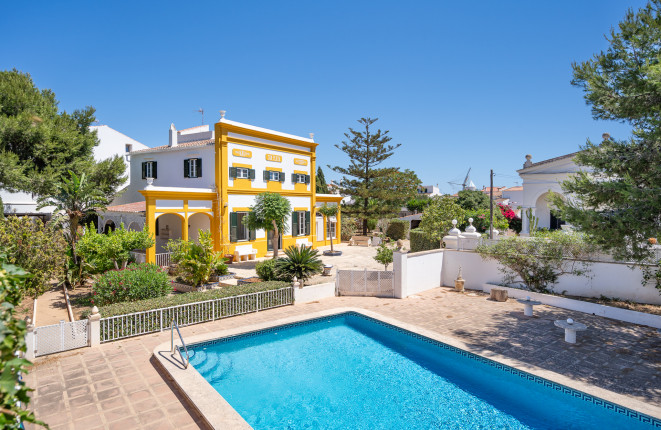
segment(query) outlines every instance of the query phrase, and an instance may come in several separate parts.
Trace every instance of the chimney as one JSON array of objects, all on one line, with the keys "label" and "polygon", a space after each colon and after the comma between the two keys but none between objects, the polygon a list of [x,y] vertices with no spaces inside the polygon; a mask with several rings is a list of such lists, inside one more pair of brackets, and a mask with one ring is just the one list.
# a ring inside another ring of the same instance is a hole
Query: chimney
[{"label": "chimney", "polygon": [[178,136],[177,131],[173,123],[172,123],[169,130],[169,146],[172,147],[176,147],[178,144],[177,139],[178,141]]},{"label": "chimney", "polygon": [[529,167],[533,164],[531,160],[532,158],[533,157],[529,154],[525,156],[526,160],[524,164],[523,163],[523,168],[525,168]]},{"label": "chimney", "polygon": [[611,137],[609,133],[603,133],[602,136],[603,141],[607,141],[610,140]]}]

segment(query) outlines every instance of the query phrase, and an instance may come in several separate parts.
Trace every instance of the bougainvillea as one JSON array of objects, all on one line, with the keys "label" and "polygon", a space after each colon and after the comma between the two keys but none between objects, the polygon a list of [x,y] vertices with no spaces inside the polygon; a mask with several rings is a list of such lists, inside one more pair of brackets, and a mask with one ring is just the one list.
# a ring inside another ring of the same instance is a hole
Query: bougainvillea
[{"label": "bougainvillea", "polygon": [[522,222],[520,217],[516,215],[513,209],[508,205],[503,204],[498,202],[498,206],[503,216],[507,219],[510,229],[518,233],[522,230]]}]

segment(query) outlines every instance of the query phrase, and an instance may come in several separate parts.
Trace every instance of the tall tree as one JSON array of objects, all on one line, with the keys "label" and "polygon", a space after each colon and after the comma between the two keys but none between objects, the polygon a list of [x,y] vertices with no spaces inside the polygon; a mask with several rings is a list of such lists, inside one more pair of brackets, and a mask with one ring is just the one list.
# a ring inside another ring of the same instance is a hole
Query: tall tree
[{"label": "tall tree", "polygon": [[94,160],[92,150],[99,143],[95,132],[88,127],[95,121],[94,108],[88,107],[68,113],[58,109],[58,102],[50,89],[39,90],[35,85],[30,75],[16,70],[10,71],[0,71],[0,188],[10,191],[22,191],[44,196],[54,193],[59,182],[66,177],[69,169],[79,174],[86,173],[108,195],[112,195],[117,187],[125,182],[123,161],[117,157],[105,161],[98,165]]},{"label": "tall tree", "polygon": [[328,194],[329,192],[328,186],[322,169],[321,166],[318,166],[316,177],[316,193],[323,194]]},{"label": "tall tree", "polygon": [[286,219],[291,213],[291,206],[289,200],[277,193],[266,192],[258,195],[255,200],[255,204],[251,207],[248,216],[243,218],[243,223],[247,225],[250,230],[263,229],[267,231],[273,231],[272,237],[273,255],[273,259],[278,258],[278,253],[279,235],[287,232],[287,226]]},{"label": "tall tree", "polygon": [[636,12],[629,10],[617,29],[613,28],[607,38],[610,46],[587,61],[573,64],[573,86],[583,89],[586,102],[591,107],[594,119],[613,120],[630,124],[633,128],[633,135],[625,140],[616,140],[605,134],[603,142],[596,144],[588,140],[574,159],[584,169],[563,184],[563,190],[572,197],[564,201],[560,195],[554,196],[553,203],[560,210],[562,218],[589,235],[601,246],[621,258],[641,260],[649,256],[648,238],[658,238],[661,232],[661,132],[661,65],[659,51],[661,44],[661,1],[654,0]]},{"label": "tall tree", "polygon": [[489,196],[481,191],[477,190],[472,190],[466,189],[458,192],[458,197],[456,203],[464,209],[472,211],[480,209],[490,209],[490,201]]},{"label": "tall tree", "polygon": [[[412,197],[419,182],[410,190],[406,187],[415,182],[411,171],[400,172],[394,167],[378,168],[382,163],[394,154],[394,150],[402,144],[391,145],[387,143],[391,141],[387,131],[378,130],[374,131],[371,127],[379,118],[361,118],[358,122],[365,129],[360,131],[349,128],[349,133],[344,133],[347,140],[336,146],[350,157],[350,163],[348,167],[337,166],[329,168],[343,175],[340,185],[344,192],[353,198],[355,204],[346,206],[345,213],[362,220],[363,234],[367,234],[368,226],[368,219],[392,214],[393,207],[398,201],[400,205],[408,199],[404,195]],[[370,199],[376,199],[380,204],[370,206]]]}]

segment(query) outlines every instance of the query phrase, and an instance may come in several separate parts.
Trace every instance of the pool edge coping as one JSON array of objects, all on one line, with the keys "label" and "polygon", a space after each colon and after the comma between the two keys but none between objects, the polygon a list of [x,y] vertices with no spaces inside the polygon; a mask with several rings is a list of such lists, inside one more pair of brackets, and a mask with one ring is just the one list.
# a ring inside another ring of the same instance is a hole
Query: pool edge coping
[{"label": "pool edge coping", "polygon": [[[487,350],[477,349],[458,339],[365,309],[350,307],[338,307],[336,308],[232,328],[191,336],[185,339],[187,346],[211,340],[243,334],[283,325],[350,312],[354,312],[383,322],[496,362],[587,394],[622,406],[661,420],[661,407],[584,382]],[[197,408],[199,413],[212,428],[227,428],[248,429],[252,428],[238,413],[211,385],[204,377],[191,366],[185,370],[180,358],[170,353],[170,342],[165,342],[154,348],[153,355],[172,379],[185,397]]]}]

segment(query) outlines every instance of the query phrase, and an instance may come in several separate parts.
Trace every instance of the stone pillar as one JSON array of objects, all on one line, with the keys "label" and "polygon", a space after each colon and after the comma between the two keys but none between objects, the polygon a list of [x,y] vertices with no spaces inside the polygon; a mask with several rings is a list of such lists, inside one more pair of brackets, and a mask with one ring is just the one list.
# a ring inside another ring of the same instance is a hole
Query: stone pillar
[{"label": "stone pillar", "polygon": [[35,349],[36,345],[35,332],[34,334],[35,327],[29,317],[26,319],[27,327],[27,331],[25,337],[26,345],[26,349],[25,358],[29,360],[34,360],[36,353]]},{"label": "stone pillar", "polygon": [[397,298],[405,298],[408,296],[407,279],[407,252],[393,251],[393,261],[394,283],[394,296]]},{"label": "stone pillar", "polygon": [[101,316],[97,307],[95,305],[92,309],[92,314],[88,318],[88,325],[89,329],[88,334],[88,344],[92,347],[100,345],[101,341],[100,326],[100,322]]}]

